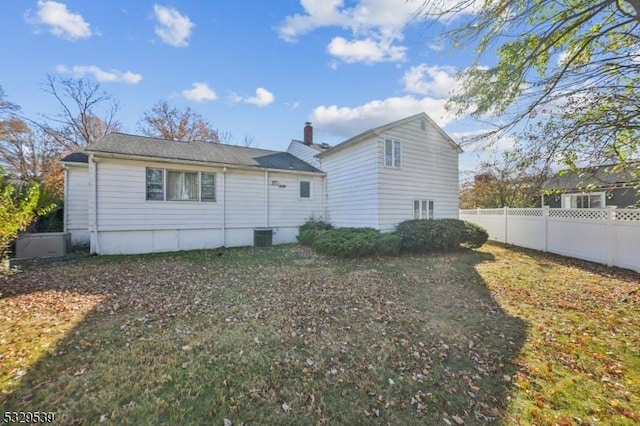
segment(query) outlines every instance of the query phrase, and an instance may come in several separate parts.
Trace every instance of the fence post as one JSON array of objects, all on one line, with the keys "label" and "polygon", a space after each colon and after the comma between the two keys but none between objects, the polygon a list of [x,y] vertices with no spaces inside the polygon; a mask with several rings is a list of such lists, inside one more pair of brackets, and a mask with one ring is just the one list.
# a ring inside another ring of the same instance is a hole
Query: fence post
[{"label": "fence post", "polygon": [[548,245],[549,235],[548,228],[549,206],[543,206],[542,215],[543,213],[544,223],[545,234],[544,237],[544,252],[548,252]]},{"label": "fence post", "polygon": [[616,250],[615,227],[615,212],[616,206],[607,206],[607,220],[609,240],[610,245],[608,261],[607,266],[614,266],[616,259]]},{"label": "fence post", "polygon": [[508,208],[506,205],[504,208],[503,206],[504,224],[504,243],[508,244],[508,216],[507,211],[508,213]]}]

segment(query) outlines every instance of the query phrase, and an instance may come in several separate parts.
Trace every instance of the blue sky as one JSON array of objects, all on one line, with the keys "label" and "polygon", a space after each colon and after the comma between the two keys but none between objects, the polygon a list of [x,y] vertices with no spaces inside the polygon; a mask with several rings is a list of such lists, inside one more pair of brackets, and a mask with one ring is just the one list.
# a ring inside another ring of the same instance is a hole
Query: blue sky
[{"label": "blue sky", "polygon": [[[284,150],[292,138],[301,138],[304,121],[313,122],[316,141],[335,143],[367,129],[422,111],[428,114],[454,137],[482,128],[467,119],[454,117],[443,109],[447,95],[455,86],[454,72],[469,65],[475,56],[472,50],[453,50],[439,35],[446,24],[411,17],[421,1],[391,0],[310,0],[225,2],[219,1],[175,1],[72,0],[46,1],[4,0],[0,23],[0,37],[3,65],[0,69],[0,83],[8,100],[21,106],[25,115],[36,119],[39,114],[53,115],[58,107],[53,97],[42,90],[47,75],[95,79],[120,102],[119,120],[124,132],[137,133],[140,116],[158,101],[165,100],[179,108],[190,107],[201,114],[216,128],[228,132],[238,141],[250,134],[260,148]],[[476,152],[461,156],[461,170],[472,169],[479,160]]]}]

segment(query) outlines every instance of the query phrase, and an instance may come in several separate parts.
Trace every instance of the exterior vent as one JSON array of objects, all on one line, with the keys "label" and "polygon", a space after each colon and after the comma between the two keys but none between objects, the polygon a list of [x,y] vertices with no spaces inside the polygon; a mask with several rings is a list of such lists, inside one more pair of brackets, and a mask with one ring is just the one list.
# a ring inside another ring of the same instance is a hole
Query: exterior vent
[{"label": "exterior vent", "polygon": [[268,247],[272,246],[272,242],[273,230],[270,228],[255,228],[254,231],[254,247]]},{"label": "exterior vent", "polygon": [[21,235],[16,242],[16,259],[28,259],[50,257],[61,257],[67,254],[70,250],[70,245],[71,241],[69,233],[63,233],[58,232],[54,233],[34,233]]}]

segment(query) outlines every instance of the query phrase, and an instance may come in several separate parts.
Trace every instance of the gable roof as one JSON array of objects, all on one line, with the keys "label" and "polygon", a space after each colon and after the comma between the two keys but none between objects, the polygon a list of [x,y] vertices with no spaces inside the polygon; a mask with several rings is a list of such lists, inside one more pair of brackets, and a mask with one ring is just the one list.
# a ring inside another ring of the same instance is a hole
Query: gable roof
[{"label": "gable roof", "polygon": [[60,160],[61,162],[76,163],[88,163],[88,155],[83,152],[74,152],[67,155]]},{"label": "gable roof", "polygon": [[588,187],[603,188],[630,186],[637,185],[640,181],[640,177],[632,175],[633,166],[625,170],[615,170],[616,164],[584,168],[577,171],[563,171],[550,178],[543,183],[543,190],[582,190]]},{"label": "gable roof", "polygon": [[128,157],[140,157],[164,160],[173,160],[177,162],[191,162],[210,163],[219,165],[238,166],[261,169],[270,169],[319,173],[323,173],[309,164],[286,152],[275,151],[198,141],[185,142],[118,133],[113,132],[108,134],[86,148],[86,152],[92,154],[107,154]]},{"label": "gable roof", "polygon": [[292,139],[290,143],[290,144],[295,143],[303,145],[312,149],[318,152],[323,152],[331,148],[331,146],[330,145],[326,143],[322,143],[318,144],[318,143],[307,144],[304,142],[296,139]]},{"label": "gable roof", "polygon": [[399,126],[417,119],[424,119],[442,135],[459,153],[463,152],[459,145],[439,126],[424,112],[423,112],[386,124],[367,130],[342,142],[323,152],[316,155],[321,158],[341,150],[349,146],[357,143],[371,136],[378,135],[383,132],[393,128]]}]

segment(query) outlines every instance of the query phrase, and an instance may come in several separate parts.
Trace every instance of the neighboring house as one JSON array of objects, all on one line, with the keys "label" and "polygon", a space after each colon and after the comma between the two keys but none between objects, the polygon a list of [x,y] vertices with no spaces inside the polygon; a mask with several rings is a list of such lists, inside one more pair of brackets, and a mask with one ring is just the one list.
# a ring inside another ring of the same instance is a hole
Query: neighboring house
[{"label": "neighboring house", "polygon": [[640,205],[640,196],[638,192],[640,181],[638,177],[634,177],[629,170],[616,170],[614,165],[606,165],[597,167],[585,168],[575,172],[571,171],[560,173],[547,180],[543,185],[542,204],[554,208],[600,208],[608,206],[615,206],[619,208],[625,208]]},{"label": "neighboring house", "polygon": [[458,153],[462,151],[426,114],[422,113],[365,132],[331,148],[326,144],[313,144],[313,128],[306,122],[303,141],[292,140],[287,152],[282,152],[202,142],[181,142],[115,133],[111,133],[88,147],[84,153],[74,153],[61,160],[65,170],[65,230],[71,233],[73,245],[88,244],[93,254],[135,253],[253,245],[256,231],[271,233],[273,244],[295,242],[299,226],[311,217],[328,219],[336,226],[368,226],[389,232],[400,222],[407,219],[458,217]]}]

